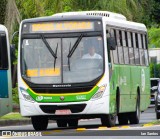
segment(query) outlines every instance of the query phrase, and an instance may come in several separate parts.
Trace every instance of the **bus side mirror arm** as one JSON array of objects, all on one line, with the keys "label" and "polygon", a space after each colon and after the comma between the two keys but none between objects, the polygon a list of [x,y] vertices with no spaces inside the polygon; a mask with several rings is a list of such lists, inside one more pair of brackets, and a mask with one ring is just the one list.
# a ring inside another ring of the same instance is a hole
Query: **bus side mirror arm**
[{"label": "bus side mirror arm", "polygon": [[116,50],[116,42],[114,37],[110,37],[108,38],[107,39],[107,45],[110,50]]}]

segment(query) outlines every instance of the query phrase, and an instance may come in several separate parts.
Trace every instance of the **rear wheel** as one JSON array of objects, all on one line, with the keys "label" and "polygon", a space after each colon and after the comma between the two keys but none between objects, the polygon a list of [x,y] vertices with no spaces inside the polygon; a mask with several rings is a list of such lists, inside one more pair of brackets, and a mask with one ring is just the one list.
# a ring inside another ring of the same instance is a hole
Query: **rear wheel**
[{"label": "rear wheel", "polygon": [[40,130],[46,130],[48,125],[48,117],[44,116],[35,116],[31,117],[32,124],[35,130],[39,131]]},{"label": "rear wheel", "polygon": [[77,127],[78,125],[78,119],[69,119],[68,122],[69,127]]},{"label": "rear wheel", "polygon": [[139,123],[140,115],[140,104],[139,97],[138,95],[136,107],[136,111],[134,112],[129,113],[129,118],[130,124],[138,124]]},{"label": "rear wheel", "polygon": [[119,125],[127,125],[128,123],[128,117],[127,113],[122,113],[118,114],[118,117]]},{"label": "rear wheel", "polygon": [[108,115],[103,115],[101,118],[101,122],[103,126],[111,127],[115,126],[116,122],[116,114],[110,114]]},{"label": "rear wheel", "polygon": [[57,122],[57,126],[60,127],[67,127],[67,120],[63,119],[58,119]]}]

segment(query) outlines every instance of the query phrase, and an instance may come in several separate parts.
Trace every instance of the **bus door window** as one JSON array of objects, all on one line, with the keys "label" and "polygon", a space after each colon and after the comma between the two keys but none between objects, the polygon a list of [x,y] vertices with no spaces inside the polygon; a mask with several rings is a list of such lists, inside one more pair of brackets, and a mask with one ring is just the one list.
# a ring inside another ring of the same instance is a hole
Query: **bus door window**
[{"label": "bus door window", "polygon": [[2,33],[4,34],[0,34],[0,69],[8,69],[8,58],[7,47],[7,43],[6,34]]}]

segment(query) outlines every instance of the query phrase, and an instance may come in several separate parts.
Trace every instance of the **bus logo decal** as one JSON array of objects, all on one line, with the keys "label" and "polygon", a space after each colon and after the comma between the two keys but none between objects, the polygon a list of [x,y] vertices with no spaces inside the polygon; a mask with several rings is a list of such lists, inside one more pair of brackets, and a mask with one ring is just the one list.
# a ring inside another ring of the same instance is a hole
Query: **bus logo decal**
[{"label": "bus logo decal", "polygon": [[65,99],[64,96],[60,96],[60,100],[64,101],[63,100]]},{"label": "bus logo decal", "polygon": [[38,101],[42,101],[43,100],[43,96],[37,96],[36,99]]}]

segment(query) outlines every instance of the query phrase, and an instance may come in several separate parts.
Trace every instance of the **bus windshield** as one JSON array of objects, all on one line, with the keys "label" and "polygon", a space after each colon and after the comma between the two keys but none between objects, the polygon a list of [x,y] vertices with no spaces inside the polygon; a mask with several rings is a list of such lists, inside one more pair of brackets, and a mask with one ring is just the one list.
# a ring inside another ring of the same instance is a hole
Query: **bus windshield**
[{"label": "bus windshield", "polygon": [[[33,83],[40,84],[47,84],[78,83],[89,82],[97,78],[103,74],[103,60],[104,58],[103,53],[102,36],[97,36],[81,37],[80,40],[78,35],[77,37],[61,38],[45,38],[46,42],[44,42],[44,38],[32,39],[23,39],[22,46],[22,72],[23,76],[29,81]],[[54,52],[54,55],[51,53]],[[56,57],[56,62],[55,60]]]}]

